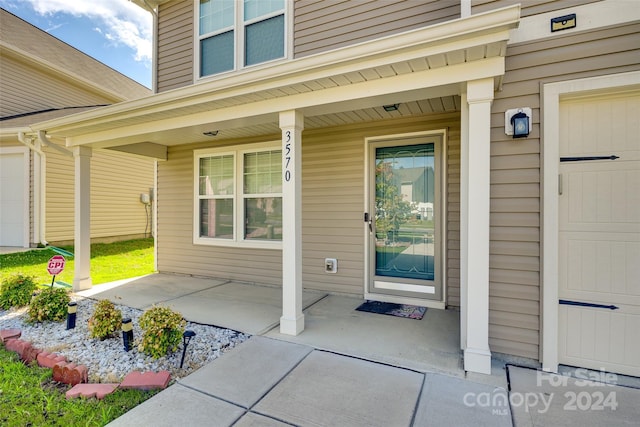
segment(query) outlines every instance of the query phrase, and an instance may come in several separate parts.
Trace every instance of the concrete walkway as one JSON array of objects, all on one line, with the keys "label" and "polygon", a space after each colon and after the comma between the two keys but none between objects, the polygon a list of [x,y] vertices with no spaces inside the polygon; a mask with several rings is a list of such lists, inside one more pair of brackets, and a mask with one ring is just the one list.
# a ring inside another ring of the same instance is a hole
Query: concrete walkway
[{"label": "concrete walkway", "polygon": [[[329,426],[333,427],[380,426],[565,426],[638,425],[640,390],[616,385],[587,387],[582,382],[508,365],[509,381],[504,361],[493,360],[492,375],[465,373],[461,366],[459,347],[458,315],[456,311],[428,309],[422,321],[354,311],[363,299],[305,290],[303,296],[306,331],[295,337],[280,334],[277,327],[281,311],[281,289],[230,281],[161,274],[155,274],[135,279],[97,286],[78,294],[143,309],[159,303],[180,311],[187,320],[229,328],[251,334],[251,338],[223,356],[172,385],[110,424],[114,426]],[[613,398],[598,403],[600,393]],[[638,386],[638,379],[630,378],[628,384]],[[575,394],[575,410],[569,400]],[[559,387],[557,377],[567,382]]]},{"label": "concrete walkway", "polygon": [[114,421],[108,426],[174,426],[178,425],[201,426],[351,426],[355,427],[424,426],[512,426],[508,405],[499,411],[475,403],[475,396],[500,395],[505,403],[508,399],[504,389],[476,383],[439,374],[423,373],[315,349],[309,346],[290,343],[259,336],[254,336],[231,352],[176,383]]}]

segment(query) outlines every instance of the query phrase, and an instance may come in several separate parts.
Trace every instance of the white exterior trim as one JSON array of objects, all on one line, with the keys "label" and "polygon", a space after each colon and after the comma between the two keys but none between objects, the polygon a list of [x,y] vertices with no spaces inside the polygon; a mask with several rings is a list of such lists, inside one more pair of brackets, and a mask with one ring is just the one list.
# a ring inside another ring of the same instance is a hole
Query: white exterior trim
[{"label": "white exterior trim", "polygon": [[541,328],[542,338],[541,358],[543,371],[557,372],[559,360],[558,351],[558,267],[559,208],[558,191],[559,156],[559,141],[560,125],[559,118],[560,102],[562,98],[580,94],[618,90],[626,86],[640,86],[640,71],[544,84],[542,89],[543,97],[542,121],[544,125],[542,137],[542,177],[543,181],[542,220],[542,322]]},{"label": "white exterior trim", "polygon": [[[565,37],[575,32],[583,32],[603,27],[620,25],[640,20],[640,8],[637,1],[604,0],[595,3],[563,9],[527,17],[521,19],[519,27],[511,31],[508,44],[512,44],[552,37]],[[577,27],[552,33],[550,29],[550,19],[576,13]]]},{"label": "white exterior trim", "polygon": [[27,191],[23,200],[22,214],[24,219],[22,235],[22,247],[27,248],[29,247],[30,217],[29,211],[30,203],[29,197],[30,191],[29,192],[30,184],[30,172],[29,149],[26,147],[16,146],[18,147],[0,147],[0,155],[5,154],[22,154],[23,160],[22,159],[23,167],[23,188]]},{"label": "white exterior trim", "polygon": [[465,282],[466,301],[462,309],[465,313],[464,369],[468,371],[491,374],[491,354],[488,341],[489,317],[489,248],[490,238],[489,234],[490,214],[490,177],[491,105],[494,95],[494,79],[488,78],[480,80],[470,81],[466,83],[466,95],[468,107],[468,129],[461,144],[461,183],[465,183],[465,198],[461,197],[460,215],[461,229],[461,246],[465,248],[461,253],[461,269],[464,268],[464,277],[461,270],[461,282]]},{"label": "white exterior trim", "polygon": [[90,275],[90,204],[91,182],[90,177],[92,148],[80,146],[73,149],[75,164],[75,187],[74,200],[75,204],[74,227],[74,269],[73,292],[92,288],[92,281]]},{"label": "white exterior trim", "polygon": [[279,115],[279,125],[282,131],[282,169],[283,177],[282,200],[282,220],[284,225],[282,240],[282,315],[280,319],[280,333],[288,335],[297,335],[303,331],[305,326],[305,319],[302,310],[302,170],[302,131],[304,127],[304,116],[299,110],[282,111]]}]

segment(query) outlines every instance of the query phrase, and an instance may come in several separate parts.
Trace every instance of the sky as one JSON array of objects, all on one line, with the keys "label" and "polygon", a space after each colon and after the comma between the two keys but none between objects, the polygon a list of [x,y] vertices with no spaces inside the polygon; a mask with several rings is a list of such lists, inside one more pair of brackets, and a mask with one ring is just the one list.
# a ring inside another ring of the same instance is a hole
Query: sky
[{"label": "sky", "polygon": [[149,88],[151,87],[152,33],[152,14],[127,0],[0,0],[0,7],[28,22]]}]

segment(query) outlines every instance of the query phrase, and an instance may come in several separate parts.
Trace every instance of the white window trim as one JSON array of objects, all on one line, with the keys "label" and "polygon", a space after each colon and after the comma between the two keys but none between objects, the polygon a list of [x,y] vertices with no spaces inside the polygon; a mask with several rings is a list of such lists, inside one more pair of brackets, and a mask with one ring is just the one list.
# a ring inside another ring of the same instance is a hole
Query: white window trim
[{"label": "white window trim", "polygon": [[[283,149],[280,141],[270,141],[268,142],[235,146],[229,146],[194,150],[193,167],[193,201],[193,244],[198,245],[245,248],[270,249],[282,250],[282,241],[273,241],[244,239],[244,210],[245,199],[250,194],[244,194],[243,187],[243,177],[244,171],[243,164],[244,155],[248,153]],[[199,185],[199,164],[200,158],[210,156],[221,156],[224,155],[234,155],[234,176],[233,239],[225,239],[200,236],[200,208]],[[260,196],[277,196],[282,197],[282,193],[261,193]]]},{"label": "white window trim", "polygon": [[245,57],[244,46],[244,27],[253,23],[258,22],[280,15],[280,11],[261,16],[253,19],[245,23],[243,18],[244,14],[244,1],[237,1],[236,4],[233,27],[225,27],[227,28],[206,34],[211,36],[233,30],[234,32],[234,67],[232,70],[205,76],[200,76],[201,59],[200,50],[200,42],[203,36],[200,37],[199,0],[194,0],[194,27],[193,42],[194,62],[193,74],[194,82],[208,81],[227,76],[231,73],[263,68],[291,59],[293,48],[293,2],[286,0],[284,2],[284,53],[283,57],[247,66],[243,65]]}]

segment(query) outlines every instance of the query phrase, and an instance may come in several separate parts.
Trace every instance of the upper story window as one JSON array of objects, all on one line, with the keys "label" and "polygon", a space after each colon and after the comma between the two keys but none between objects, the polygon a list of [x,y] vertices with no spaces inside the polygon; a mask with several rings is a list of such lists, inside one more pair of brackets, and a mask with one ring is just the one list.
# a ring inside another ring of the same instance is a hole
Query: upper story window
[{"label": "upper story window", "polygon": [[198,35],[200,59],[199,78],[221,73],[285,57],[285,0],[200,0],[198,12]]}]

